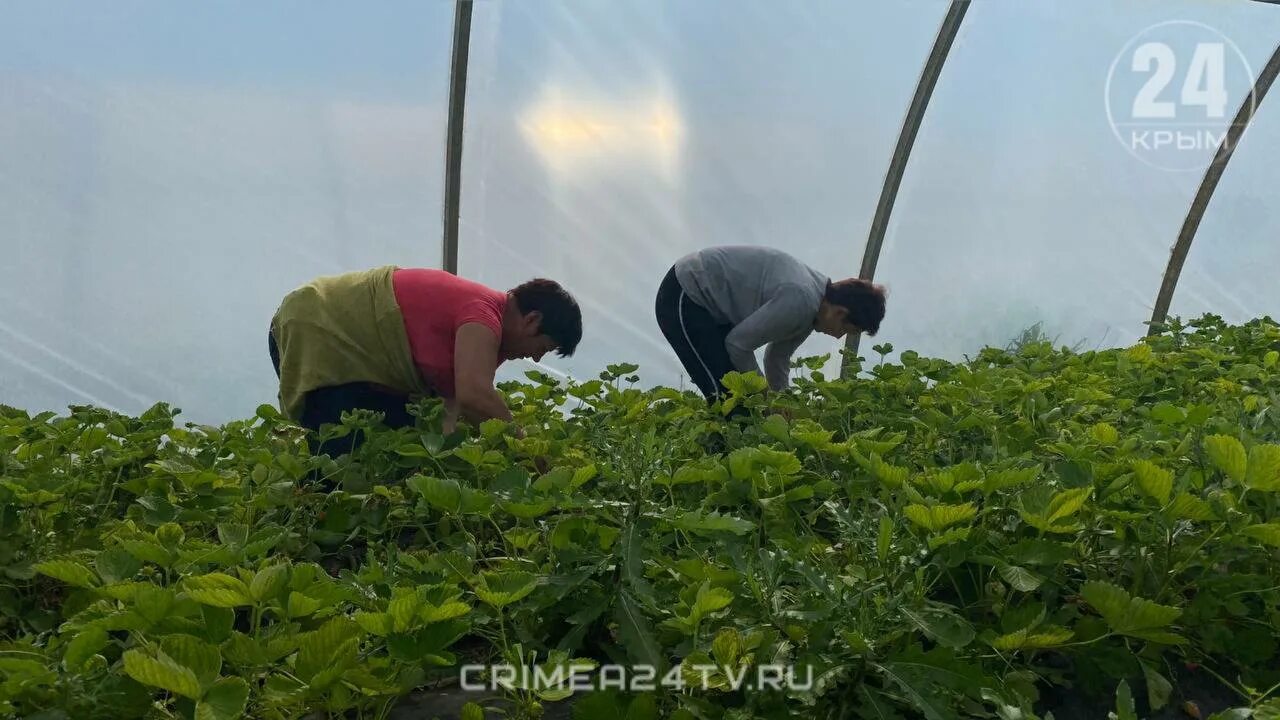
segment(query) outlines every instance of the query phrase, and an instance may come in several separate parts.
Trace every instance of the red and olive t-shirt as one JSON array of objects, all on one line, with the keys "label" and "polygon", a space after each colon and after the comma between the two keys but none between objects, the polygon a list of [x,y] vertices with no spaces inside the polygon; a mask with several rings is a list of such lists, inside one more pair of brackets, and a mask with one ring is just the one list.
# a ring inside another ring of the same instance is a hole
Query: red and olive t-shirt
[{"label": "red and olive t-shirt", "polygon": [[392,279],[396,300],[402,312],[413,360],[424,381],[443,397],[454,397],[454,354],[457,329],[465,323],[478,322],[491,329],[500,341],[502,330],[502,320],[508,294],[441,270],[412,268],[395,270]]}]

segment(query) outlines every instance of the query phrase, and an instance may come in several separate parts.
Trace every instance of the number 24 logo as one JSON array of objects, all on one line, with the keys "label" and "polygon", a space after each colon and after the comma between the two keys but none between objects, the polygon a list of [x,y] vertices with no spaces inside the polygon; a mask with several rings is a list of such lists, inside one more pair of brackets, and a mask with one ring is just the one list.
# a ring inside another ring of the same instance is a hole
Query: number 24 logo
[{"label": "number 24 logo", "polygon": [[[1181,104],[1185,106],[1203,106],[1209,118],[1223,118],[1229,101],[1225,85],[1225,49],[1223,43],[1198,43],[1181,91]],[[1159,96],[1172,81],[1177,71],[1177,56],[1168,44],[1160,42],[1149,42],[1137,48],[1133,55],[1132,70],[1136,72],[1153,72],[1135,99],[1133,106],[1133,117],[1148,119],[1173,119],[1178,116],[1175,102],[1158,100]]]}]

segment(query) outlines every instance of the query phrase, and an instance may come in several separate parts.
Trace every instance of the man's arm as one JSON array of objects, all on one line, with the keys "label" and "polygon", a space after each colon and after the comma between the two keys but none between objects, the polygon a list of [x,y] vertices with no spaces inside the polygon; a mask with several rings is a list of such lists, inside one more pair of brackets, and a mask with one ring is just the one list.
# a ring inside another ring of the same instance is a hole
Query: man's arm
[{"label": "man's arm", "polygon": [[809,333],[800,333],[792,337],[770,343],[765,352],[765,375],[772,390],[779,391],[787,387],[789,383],[790,363],[792,357]]},{"label": "man's arm", "polygon": [[754,350],[767,343],[792,337],[808,323],[812,323],[804,296],[797,288],[788,286],[783,288],[772,298],[731,330],[726,339],[726,349],[735,368],[741,372],[756,372],[762,374]]},{"label": "man's arm", "polygon": [[459,327],[456,334],[454,367],[457,413],[475,423],[494,418],[511,422],[513,418],[503,398],[494,386],[494,379],[498,362],[499,339],[490,328],[480,323],[465,323]]}]

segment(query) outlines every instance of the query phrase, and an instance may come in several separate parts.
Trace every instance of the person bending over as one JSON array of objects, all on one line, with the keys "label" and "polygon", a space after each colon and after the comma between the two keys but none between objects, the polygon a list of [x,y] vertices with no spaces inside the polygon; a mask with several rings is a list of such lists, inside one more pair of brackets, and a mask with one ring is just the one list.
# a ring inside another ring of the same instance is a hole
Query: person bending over
[{"label": "person bending over", "polygon": [[[477,423],[492,418],[511,421],[513,416],[494,383],[497,366],[508,360],[526,358],[537,361],[553,350],[563,357],[572,355],[582,336],[581,312],[574,298],[555,281],[537,278],[504,292],[441,270],[386,266],[314,279],[286,295],[272,319],[269,334],[269,352],[279,381],[278,402],[283,413],[306,428],[318,431],[324,424],[339,424],[342,412],[361,408],[384,413],[386,426],[398,428],[414,424],[406,405],[421,396],[443,397],[446,405],[446,431],[452,430],[458,416]],[[333,449],[314,446],[316,452]]]},{"label": "person bending over", "polygon": [[[710,403],[726,392],[722,376],[731,371],[762,373],[773,391],[787,388],[792,355],[814,330],[838,339],[857,331],[875,336],[885,313],[886,296],[884,287],[856,277],[835,281],[784,252],[761,246],[714,246],[685,256],[676,261],[658,287],[655,308],[658,325],[694,383]],[[763,373],[755,353],[761,346],[765,347]]]}]

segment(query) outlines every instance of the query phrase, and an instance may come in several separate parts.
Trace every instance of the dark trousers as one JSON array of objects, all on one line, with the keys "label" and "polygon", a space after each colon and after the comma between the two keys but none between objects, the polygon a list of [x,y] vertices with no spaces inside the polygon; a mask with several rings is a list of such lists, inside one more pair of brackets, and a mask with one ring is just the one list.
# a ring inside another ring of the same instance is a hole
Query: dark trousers
[{"label": "dark trousers", "polygon": [[[342,412],[357,409],[363,409],[384,413],[383,423],[390,428],[396,429],[413,426],[415,419],[407,410],[408,396],[394,394],[376,388],[367,383],[358,382],[317,388],[307,393],[300,425],[314,431],[319,431],[324,424],[340,424]],[[319,454],[327,453],[333,456],[355,448],[362,442],[363,438],[349,436],[319,443],[314,438],[311,442],[312,452]],[[279,349],[273,334],[269,332],[269,352],[276,375],[280,376],[280,360]]]},{"label": "dark trousers", "polygon": [[689,376],[710,403],[727,392],[721,381],[725,374],[735,369],[724,343],[733,325],[718,323],[705,308],[697,304],[684,293],[672,267],[659,285],[655,306],[656,318],[661,331],[676,353]]}]

